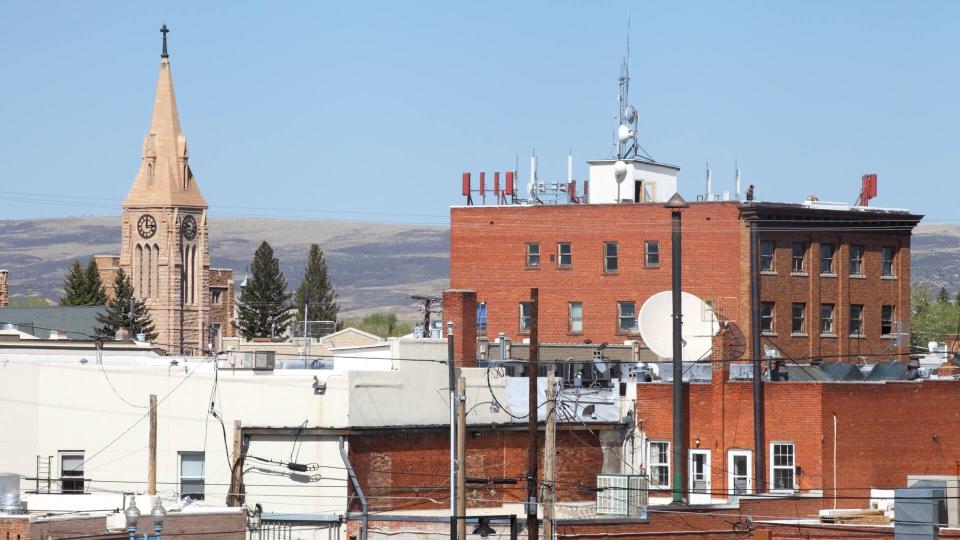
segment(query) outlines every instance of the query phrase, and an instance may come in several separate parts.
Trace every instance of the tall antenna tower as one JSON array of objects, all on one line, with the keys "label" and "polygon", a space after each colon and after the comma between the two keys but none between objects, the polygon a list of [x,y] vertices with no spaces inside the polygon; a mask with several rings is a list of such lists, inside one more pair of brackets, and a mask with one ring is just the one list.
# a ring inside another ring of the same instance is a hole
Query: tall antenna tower
[{"label": "tall antenna tower", "polygon": [[620,75],[618,81],[620,92],[618,98],[618,126],[615,138],[615,144],[617,151],[617,159],[621,160],[636,157],[638,148],[636,127],[637,119],[636,109],[629,102],[630,62],[630,14],[628,10],[626,45],[626,54],[622,62]]}]

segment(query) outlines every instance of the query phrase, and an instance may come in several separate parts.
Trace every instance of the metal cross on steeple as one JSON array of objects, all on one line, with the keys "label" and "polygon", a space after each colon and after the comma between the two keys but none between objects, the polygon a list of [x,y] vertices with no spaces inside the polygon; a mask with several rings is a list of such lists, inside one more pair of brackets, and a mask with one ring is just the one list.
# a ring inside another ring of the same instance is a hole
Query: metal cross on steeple
[{"label": "metal cross on steeple", "polygon": [[166,24],[164,23],[159,31],[163,34],[163,42],[161,58],[168,58],[167,45],[167,35],[170,31]]}]

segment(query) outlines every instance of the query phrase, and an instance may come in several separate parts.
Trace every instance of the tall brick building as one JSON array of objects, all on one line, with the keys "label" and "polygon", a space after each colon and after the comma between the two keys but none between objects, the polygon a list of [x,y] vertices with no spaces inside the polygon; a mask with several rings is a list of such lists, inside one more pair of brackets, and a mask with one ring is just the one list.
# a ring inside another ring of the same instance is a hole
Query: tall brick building
[{"label": "tall brick building", "polygon": [[[817,202],[794,204],[710,200],[692,203],[682,211],[682,288],[706,301],[721,319],[737,324],[748,344],[751,335],[750,300],[750,225],[759,227],[761,319],[764,342],[792,358],[884,355],[909,352],[907,341],[896,338],[907,333],[910,310],[910,242],[912,229],[922,217],[905,211],[831,205]],[[641,306],[652,294],[671,289],[671,211],[659,203],[588,204],[469,206],[451,208],[451,288],[474,290],[481,305],[478,328],[492,337],[503,331],[515,341],[527,337],[529,320],[525,305],[531,286],[540,288],[540,339],[544,342],[619,342],[639,338],[637,318]],[[685,320],[705,314],[685,314]]]}]

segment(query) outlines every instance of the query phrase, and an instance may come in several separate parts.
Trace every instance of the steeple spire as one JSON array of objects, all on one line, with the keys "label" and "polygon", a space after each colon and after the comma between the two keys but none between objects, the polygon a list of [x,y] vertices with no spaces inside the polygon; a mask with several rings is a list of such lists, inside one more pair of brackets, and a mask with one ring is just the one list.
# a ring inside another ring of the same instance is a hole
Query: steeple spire
[{"label": "steeple spire", "polygon": [[162,43],[162,51],[161,58],[167,58],[169,57],[167,49],[167,35],[170,31],[166,24],[164,23],[159,31],[163,34]]}]

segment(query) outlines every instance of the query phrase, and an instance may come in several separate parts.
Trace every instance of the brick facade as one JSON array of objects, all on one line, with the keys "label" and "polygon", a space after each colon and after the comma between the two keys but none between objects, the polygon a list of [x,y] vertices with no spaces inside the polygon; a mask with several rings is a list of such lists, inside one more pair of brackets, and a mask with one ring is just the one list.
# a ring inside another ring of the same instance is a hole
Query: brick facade
[{"label": "brick facade", "polygon": [[[46,517],[23,515],[25,516],[0,516],[0,539],[19,540],[47,540],[72,539],[80,537],[94,539],[128,539],[128,532],[108,532],[106,528],[106,516]],[[244,513],[231,511],[219,513],[187,513],[167,512],[162,537],[172,537],[185,540],[195,540],[215,538],[226,540],[242,540],[246,538],[246,517]],[[139,519],[138,538],[142,538],[144,533],[153,534],[153,521],[148,514]]]},{"label": "brick facade", "polygon": [[4,307],[9,305],[8,271],[4,269],[0,269],[0,307]]},{"label": "brick facade", "polygon": [[459,367],[477,367],[477,320],[476,307],[477,301],[475,292],[462,290],[451,289],[443,292],[442,298],[445,322],[454,321],[453,331],[454,335],[454,354],[455,364]]}]

